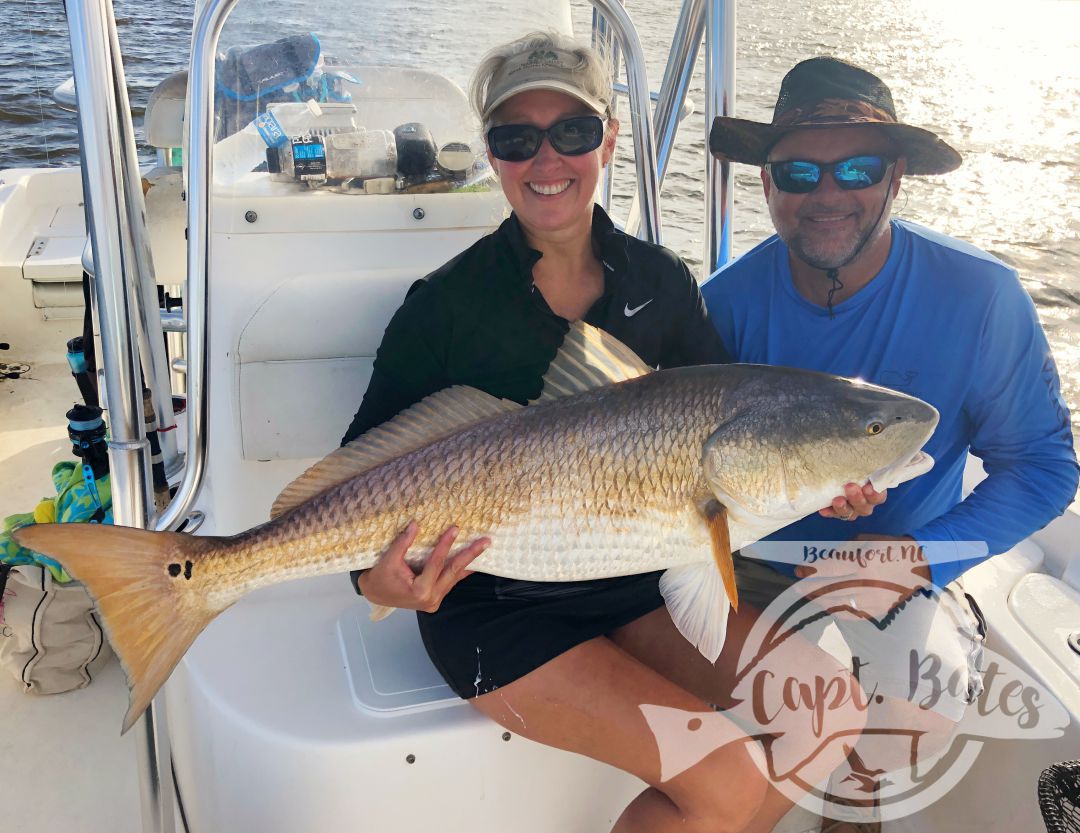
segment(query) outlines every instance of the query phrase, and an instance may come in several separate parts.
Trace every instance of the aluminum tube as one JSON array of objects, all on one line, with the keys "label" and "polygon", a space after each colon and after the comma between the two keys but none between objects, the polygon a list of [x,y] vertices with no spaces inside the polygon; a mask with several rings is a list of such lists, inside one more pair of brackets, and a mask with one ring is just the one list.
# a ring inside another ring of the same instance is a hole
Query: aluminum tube
[{"label": "aluminum tube", "polygon": [[706,16],[706,61],[705,144],[706,148],[705,179],[705,218],[702,273],[708,275],[731,258],[733,195],[732,167],[730,162],[715,159],[708,151],[708,134],[714,119],[717,115],[730,116],[735,114],[735,47],[736,19],[735,0],[708,0]]},{"label": "aluminum tube", "polygon": [[630,119],[633,135],[636,165],[638,176],[638,198],[643,210],[644,222],[637,236],[649,242],[660,243],[662,234],[659,201],[659,185],[656,162],[655,139],[652,122],[650,95],[643,52],[632,20],[618,0],[591,0],[594,7],[605,17],[615,33],[625,59],[629,97]]},{"label": "aluminum tube", "polygon": [[[165,718],[164,693],[160,692],[151,703],[147,711],[134,727],[136,731],[137,765],[139,770],[142,793],[142,823],[144,833],[176,833],[174,803],[175,788],[171,763],[171,744]],[[153,784],[152,792],[146,787]]]},{"label": "aluminum tube", "polygon": [[[613,91],[617,92],[618,80],[620,73],[620,55],[618,43],[608,22],[598,10],[594,8],[592,18],[592,39],[591,44],[593,48],[608,56],[612,73]],[[604,168],[600,186],[601,191],[600,204],[605,210],[610,212],[613,188],[615,167],[613,163]],[[618,119],[619,95],[612,94],[611,109],[613,117]]]},{"label": "aluminum tube", "polygon": [[[135,239],[121,242],[127,262],[136,262],[140,289],[136,294],[140,322],[139,335],[140,356],[151,356],[150,368],[144,367],[144,377],[154,392],[154,405],[158,429],[175,424],[172,402],[173,384],[169,381],[157,381],[169,378],[166,352],[162,335],[163,327],[150,319],[158,314],[157,293],[145,220],[145,206],[133,129],[129,118],[124,120],[119,132],[129,153],[124,153],[122,167],[126,184],[127,213]],[[175,433],[158,432],[166,472],[171,475],[181,468],[183,461],[177,450]],[[118,41],[114,38],[112,53],[115,77],[121,81],[117,91],[118,112],[130,113]],[[86,215],[88,239],[82,255],[82,267],[93,279],[95,272],[92,245],[93,214],[88,197]],[[85,172],[83,172],[83,192],[88,193]]]},{"label": "aluminum tube", "polygon": [[[658,180],[661,191],[680,123],[683,119],[686,99],[697,61],[705,26],[705,0],[684,0],[672,39],[669,55],[654,114],[657,148]],[[627,233],[634,233],[640,221],[640,209],[636,198],[631,207],[627,221]]]},{"label": "aluminum tube", "polygon": [[659,180],[662,186],[681,119],[681,114],[688,92],[696,64],[705,26],[705,0],[685,0],[677,22],[654,116],[655,126],[657,133],[657,159]]},{"label": "aluminum tube", "polygon": [[[114,96],[99,93],[115,89],[110,51],[109,22],[111,18],[110,0],[67,0],[67,6],[76,84],[85,106],[79,108],[85,196],[95,215],[90,232],[105,381],[104,399],[109,410],[111,471],[134,482],[141,470],[149,474],[149,458],[143,434],[143,418],[134,311],[126,292],[125,273],[135,265],[125,261],[122,240],[129,232],[124,202],[120,113]],[[143,527],[146,521],[146,506],[142,490],[113,490],[114,514],[119,524]]]},{"label": "aluminum tube", "polygon": [[[127,273],[132,282],[132,296],[135,300],[138,319],[139,352],[142,358],[143,380],[150,389],[163,462],[167,472],[175,472],[180,468],[175,432],[168,429],[175,424],[170,379],[163,334],[160,321],[158,295],[145,215],[145,202],[133,126],[130,118],[122,118],[118,130],[122,154],[120,158],[125,186],[124,206],[129,234],[122,243],[130,250],[125,253],[134,267]],[[120,114],[130,114],[130,106],[116,27],[110,16],[110,37],[115,99]],[[147,482],[149,506],[153,506],[152,482]]]},{"label": "aluminum tube", "polygon": [[[81,99],[78,113],[85,201],[92,212],[90,235],[104,377],[103,400],[109,414],[111,437],[109,447],[113,513],[117,524],[145,528],[149,509],[147,484],[151,483],[149,449],[144,432],[136,314],[128,289],[133,283],[132,270],[138,268],[124,242],[131,239],[124,164],[124,133],[130,129],[130,111],[120,108],[116,92],[123,79],[116,77],[112,56],[115,39],[115,23],[110,0],[66,0],[73,66],[77,95]],[[160,779],[161,752],[153,728],[153,706],[141,720],[148,739],[139,747],[139,774],[143,829],[155,833],[172,833],[171,781],[167,793]]]},{"label": "aluminum tube", "polygon": [[215,75],[215,51],[222,27],[237,0],[207,0],[199,9],[193,30],[187,99],[185,159],[188,239],[187,244],[187,279],[184,290],[184,312],[187,323],[187,444],[184,474],[173,500],[155,521],[155,529],[174,530],[185,520],[201,488],[205,471],[208,441],[207,430],[208,369],[207,356],[208,326],[208,283],[212,154],[213,98]]},{"label": "aluminum tube", "polygon": [[161,311],[159,315],[161,329],[166,333],[185,333],[187,328],[183,313],[171,311],[167,312]]},{"label": "aluminum tube", "polygon": [[[184,319],[182,331],[173,331],[166,316],[178,316],[183,319],[183,312],[181,307],[181,313],[162,313],[162,324],[165,331],[169,356],[173,360],[178,359],[186,359],[186,350],[185,335],[187,331],[187,323]],[[171,385],[173,392],[186,397],[187,391],[186,375],[173,370],[171,374]],[[165,292],[173,299],[183,299],[183,287],[179,285],[168,285]],[[190,525],[184,528],[190,531]]]}]

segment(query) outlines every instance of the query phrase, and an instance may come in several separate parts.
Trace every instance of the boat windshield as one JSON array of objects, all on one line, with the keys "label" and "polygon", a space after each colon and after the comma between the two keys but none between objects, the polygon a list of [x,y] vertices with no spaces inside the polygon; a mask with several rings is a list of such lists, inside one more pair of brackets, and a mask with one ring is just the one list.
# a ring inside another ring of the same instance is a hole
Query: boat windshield
[{"label": "boat windshield", "polygon": [[329,192],[369,195],[487,190],[492,180],[477,122],[470,109],[465,90],[478,60],[489,48],[534,30],[572,31],[569,3],[549,0],[492,4],[448,3],[443,0],[411,0],[406,4],[390,4],[375,0],[328,0],[319,4],[298,0],[241,0],[227,20],[218,49],[215,113],[214,185],[216,193]]}]

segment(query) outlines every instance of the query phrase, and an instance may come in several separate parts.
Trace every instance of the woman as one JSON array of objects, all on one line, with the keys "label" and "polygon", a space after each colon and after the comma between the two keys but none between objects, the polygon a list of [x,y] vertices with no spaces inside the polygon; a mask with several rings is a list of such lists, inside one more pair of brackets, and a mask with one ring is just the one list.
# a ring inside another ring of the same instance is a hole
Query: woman
[{"label": "woman", "polygon": [[[386,330],[365,398],[343,441],[347,442],[440,388],[463,384],[522,403],[539,395],[543,376],[572,321],[582,319],[617,336],[652,366],[668,367],[728,361],[706,313],[694,278],[674,253],[620,233],[593,200],[600,174],[612,158],[619,124],[612,116],[610,71],[598,54],[557,35],[537,34],[509,43],[486,56],[475,74],[471,97],[484,125],[488,154],[513,213],[499,228],[413,287]],[[449,555],[457,529],[446,530],[421,574],[415,576],[402,558],[418,531],[414,521],[393,544],[376,567],[359,576],[358,587],[373,604],[418,609],[421,634],[431,659],[454,691],[504,726],[539,742],[585,754],[635,774],[651,785],[617,820],[615,831],[769,830],[790,804],[769,789],[742,742],[724,747],[676,778],[661,783],[656,745],[638,707],[642,702],[696,710],[726,702],[740,638],[754,618],[747,614],[729,629],[730,645],[714,669],[676,632],[657,588],[659,573],[587,582],[533,583],[468,573],[467,566],[489,543],[483,538]],[[851,505],[838,498],[839,514],[869,512],[869,501],[853,491]]]}]

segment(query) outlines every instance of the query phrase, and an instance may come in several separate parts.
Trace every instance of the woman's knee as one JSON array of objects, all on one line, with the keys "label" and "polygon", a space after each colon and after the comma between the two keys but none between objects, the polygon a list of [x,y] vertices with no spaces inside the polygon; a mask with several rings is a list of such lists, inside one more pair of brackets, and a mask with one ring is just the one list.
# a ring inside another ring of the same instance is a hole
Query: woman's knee
[{"label": "woman's knee", "polygon": [[722,747],[685,772],[657,786],[676,807],[683,820],[685,833],[735,833],[745,830],[751,823],[763,805],[769,787],[764,769],[761,765],[761,750],[756,741],[749,740]]}]

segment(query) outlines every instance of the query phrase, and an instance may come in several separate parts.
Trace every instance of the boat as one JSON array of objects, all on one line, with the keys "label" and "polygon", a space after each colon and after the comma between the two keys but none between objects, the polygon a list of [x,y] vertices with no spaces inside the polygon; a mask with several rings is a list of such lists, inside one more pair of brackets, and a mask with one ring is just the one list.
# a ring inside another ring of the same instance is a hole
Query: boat
[{"label": "boat", "polygon": [[[508,210],[497,188],[490,188],[465,94],[445,72],[369,61],[320,64],[319,73],[331,92],[315,104],[285,99],[269,110],[310,138],[269,156],[253,121],[222,128],[218,39],[236,0],[206,0],[197,5],[188,72],[163,79],[146,111],[145,130],[158,164],[139,168],[110,4],[105,0],[67,0],[77,94],[69,87],[56,95],[80,114],[82,167],[0,171],[0,364],[0,457],[5,481],[0,516],[27,509],[48,489],[47,471],[70,451],[63,415],[77,392],[61,346],[84,331],[83,274],[92,288],[100,385],[111,428],[115,520],[135,526],[227,535],[262,522],[281,488],[336,444],[364,389],[384,326],[410,284],[496,226]],[[592,833],[607,830],[642,784],[612,768],[529,741],[483,718],[449,691],[425,655],[413,617],[400,613],[378,624],[343,576],[298,581],[253,592],[210,625],[131,733],[118,735],[127,692],[117,663],[108,664],[85,689],[50,697],[28,697],[9,679],[0,684],[6,774],[3,831],[399,831]],[[987,648],[1015,668],[1067,716],[1049,737],[962,737],[950,751],[963,770],[924,806],[885,822],[888,833],[1043,830],[1035,784],[1044,768],[1080,754],[1080,564],[1072,555],[1080,519],[1077,504],[1023,544],[969,571],[962,580],[990,622]],[[633,21],[613,0],[594,0],[593,39],[614,46],[626,71],[624,132],[632,135],[637,198],[623,223],[647,239],[659,241],[662,227],[658,197],[702,42],[707,70],[706,122],[734,106],[734,0],[684,0],[660,90],[652,94]],[[381,164],[389,147],[448,153],[441,176],[331,175],[327,149],[357,125],[346,164]],[[711,159],[706,162],[704,262],[716,267],[731,257],[731,169]],[[137,355],[150,391],[172,502],[155,509]],[[796,807],[775,830],[790,833],[816,829],[814,807]],[[551,25],[570,29],[569,7],[555,3]],[[312,75],[284,78],[289,94]],[[393,131],[412,124],[403,144]],[[972,459],[969,486],[981,475]],[[240,112],[243,90],[229,104]]]}]

